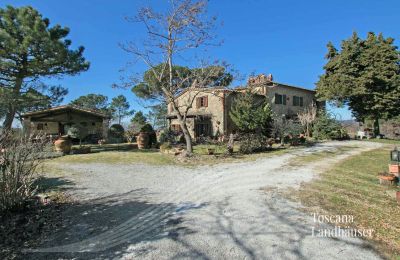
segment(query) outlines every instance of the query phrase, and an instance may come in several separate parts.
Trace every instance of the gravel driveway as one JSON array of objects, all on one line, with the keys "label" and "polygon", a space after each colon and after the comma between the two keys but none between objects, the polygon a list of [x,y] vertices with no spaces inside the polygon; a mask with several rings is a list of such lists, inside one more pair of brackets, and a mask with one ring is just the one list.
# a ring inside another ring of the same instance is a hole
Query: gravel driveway
[{"label": "gravel driveway", "polygon": [[[312,227],[316,227],[312,215],[300,211],[301,205],[291,202],[280,196],[278,191],[291,187],[297,187],[302,182],[310,181],[321,170],[336,162],[353,154],[382,146],[375,143],[349,141],[323,143],[313,147],[296,150],[288,154],[259,159],[252,162],[235,163],[189,168],[174,166],[89,164],[65,165],[69,173],[62,180],[77,200],[65,213],[64,227],[50,236],[36,252],[30,252],[25,255],[32,258],[95,259],[178,259],[185,258],[224,259],[380,259],[365,241],[352,238],[321,238],[312,236]],[[338,156],[297,168],[289,166],[288,162],[295,157],[314,152],[332,150],[353,144],[359,147]]]}]

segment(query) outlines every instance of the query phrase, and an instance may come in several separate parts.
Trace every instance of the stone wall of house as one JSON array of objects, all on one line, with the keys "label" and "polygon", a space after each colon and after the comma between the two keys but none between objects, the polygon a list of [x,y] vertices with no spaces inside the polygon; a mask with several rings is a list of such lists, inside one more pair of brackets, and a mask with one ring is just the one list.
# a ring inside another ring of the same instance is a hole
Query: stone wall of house
[{"label": "stone wall of house", "polygon": [[[43,132],[49,135],[58,135],[59,131],[59,123],[57,122],[44,122],[36,121],[30,123],[30,129],[32,130],[29,132],[34,134],[39,132]],[[88,136],[90,134],[102,134],[102,122],[79,122],[76,124],[81,124],[81,126],[86,128],[88,132]],[[42,129],[44,130],[39,130]]]},{"label": "stone wall of house", "polygon": [[[211,90],[203,92],[188,91],[177,98],[178,104],[182,110],[186,109],[195,95],[197,98],[204,97],[208,97],[208,102],[207,106],[202,106],[198,107],[195,98],[189,111],[189,116],[196,116],[187,119],[188,123],[188,127],[192,137],[195,137],[195,127],[196,117],[204,115],[211,115],[212,131],[213,137],[218,132],[221,134],[227,135],[235,131],[235,126],[230,117],[229,111],[230,111],[235,101],[236,96],[241,93],[238,91]],[[279,116],[293,117],[315,102],[315,94],[314,92],[284,85],[278,85],[274,87],[262,86],[263,85],[256,87],[256,89],[260,99],[266,96],[270,102],[271,108],[276,115]],[[286,104],[275,104],[275,94],[286,95]],[[303,106],[298,105],[296,107],[293,102],[294,96],[303,98]],[[179,125],[178,119],[170,119],[170,125]],[[174,115],[171,103],[168,107],[168,115]],[[244,91],[245,89],[240,90]]]},{"label": "stone wall of house", "polygon": [[[210,116],[211,122],[211,135],[214,136],[218,132],[222,135],[224,128],[223,130],[224,121],[223,108],[224,102],[223,104],[224,95],[223,91],[209,91],[197,92],[191,91],[183,94],[177,99],[177,103],[181,110],[184,111],[194,98],[192,105],[189,111],[190,118],[187,119],[187,124],[192,137],[195,137],[195,121],[199,120],[202,116],[206,117]],[[196,98],[202,98],[207,96],[207,106],[197,106]],[[174,115],[171,103],[168,107],[168,115]],[[171,119],[171,125],[179,125],[178,119]]]},{"label": "stone wall of house", "polygon": [[[305,90],[290,87],[282,86],[278,86],[272,88],[264,87],[264,92],[267,97],[270,101],[271,107],[273,111],[276,115],[294,116],[298,113],[304,111],[304,109],[312,105],[315,100],[315,96],[314,92],[312,92]],[[275,94],[286,95],[286,105],[282,104],[275,104]],[[303,97],[303,106],[294,106],[293,102],[294,96]]]}]

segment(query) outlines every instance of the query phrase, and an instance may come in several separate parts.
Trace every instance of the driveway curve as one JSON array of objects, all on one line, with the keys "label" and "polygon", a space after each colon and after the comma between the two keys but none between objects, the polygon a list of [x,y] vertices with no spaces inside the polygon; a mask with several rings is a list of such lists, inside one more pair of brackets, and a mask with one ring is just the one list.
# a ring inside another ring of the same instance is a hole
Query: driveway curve
[{"label": "driveway curve", "polygon": [[[177,166],[86,164],[64,165],[68,172],[63,177],[71,186],[69,191],[77,202],[66,210],[64,227],[43,241],[42,247],[27,251],[26,256],[34,258],[115,259],[278,259],[381,259],[364,240],[354,238],[320,238],[312,235],[312,228],[317,226],[311,214],[302,213],[300,204],[290,201],[279,195],[279,191],[292,187],[296,188],[303,182],[309,181],[316,177],[320,171],[349,156],[371,149],[380,148],[380,144],[365,142],[348,141],[320,143],[312,147],[298,149],[284,155],[261,158],[255,161],[188,168]],[[334,151],[343,146],[355,146],[350,150],[335,156],[299,167],[290,166],[290,161],[297,157],[312,153],[327,151]]]}]

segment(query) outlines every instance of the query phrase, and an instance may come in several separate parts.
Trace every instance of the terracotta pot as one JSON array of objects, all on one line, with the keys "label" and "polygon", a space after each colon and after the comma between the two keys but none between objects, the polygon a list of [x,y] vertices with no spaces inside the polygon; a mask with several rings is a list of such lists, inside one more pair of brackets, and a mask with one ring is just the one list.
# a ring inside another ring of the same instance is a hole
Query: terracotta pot
[{"label": "terracotta pot", "polygon": [[393,174],[399,177],[400,169],[400,165],[394,164],[390,164],[389,167],[389,173]]},{"label": "terracotta pot", "polygon": [[62,136],[54,142],[55,148],[55,149],[57,152],[61,152],[64,154],[68,154],[71,152],[72,142],[69,136]]},{"label": "terracotta pot", "polygon": [[213,155],[215,151],[215,149],[213,148],[208,148],[207,151],[208,151],[208,155]]},{"label": "terracotta pot", "polygon": [[149,147],[149,134],[146,132],[140,132],[137,138],[138,149],[148,149]]}]

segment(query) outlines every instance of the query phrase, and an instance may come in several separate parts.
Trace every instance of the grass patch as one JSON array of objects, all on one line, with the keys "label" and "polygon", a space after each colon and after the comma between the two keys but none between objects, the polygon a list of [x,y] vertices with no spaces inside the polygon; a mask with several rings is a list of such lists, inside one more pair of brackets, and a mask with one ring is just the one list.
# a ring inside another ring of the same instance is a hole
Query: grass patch
[{"label": "grass patch", "polygon": [[357,148],[357,146],[342,146],[336,148],[332,150],[316,152],[304,155],[300,155],[295,158],[289,162],[289,166],[297,167],[302,165],[311,163],[322,160],[328,158],[340,155]]},{"label": "grass patch", "polygon": [[295,196],[305,205],[311,208],[319,208],[333,215],[354,215],[354,227],[361,228],[371,228],[375,231],[372,240],[376,242],[379,250],[394,259],[400,259],[400,208],[397,204],[396,199],[388,194],[393,193],[397,188],[381,186],[378,181],[377,174],[383,171],[387,171],[390,147],[366,152],[343,161],[324,173],[317,180],[302,185],[299,190],[295,192]]},{"label": "grass patch", "polygon": [[365,141],[380,143],[387,144],[396,145],[400,146],[400,140],[383,139],[382,139],[371,139],[367,140],[362,140]]},{"label": "grass patch", "polygon": [[57,163],[61,164],[68,163],[105,163],[110,164],[127,163],[125,164],[136,163],[154,165],[158,165],[173,164],[174,162],[173,156],[161,153],[156,150],[133,150],[129,151],[109,151],[101,152],[86,154],[82,154],[70,155],[57,158],[52,160],[51,163]]}]

